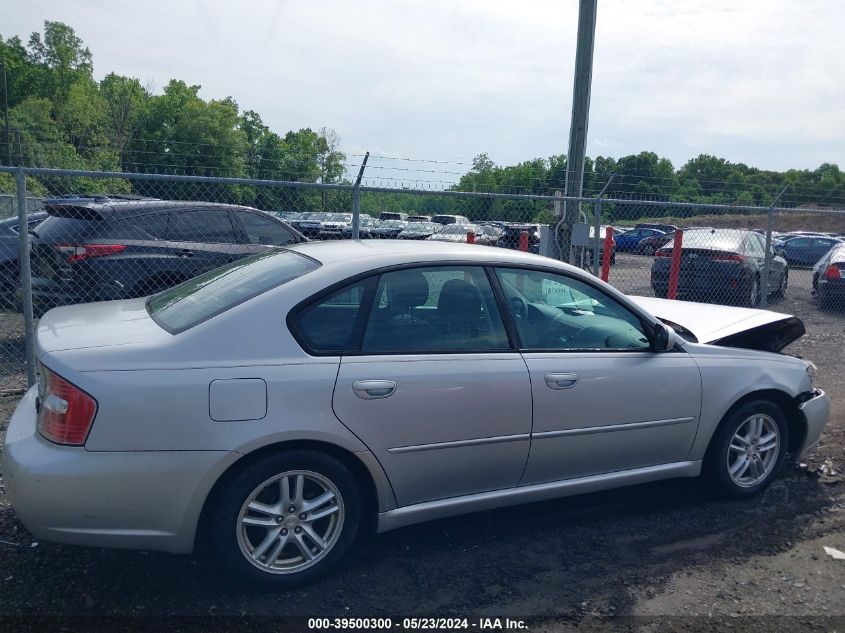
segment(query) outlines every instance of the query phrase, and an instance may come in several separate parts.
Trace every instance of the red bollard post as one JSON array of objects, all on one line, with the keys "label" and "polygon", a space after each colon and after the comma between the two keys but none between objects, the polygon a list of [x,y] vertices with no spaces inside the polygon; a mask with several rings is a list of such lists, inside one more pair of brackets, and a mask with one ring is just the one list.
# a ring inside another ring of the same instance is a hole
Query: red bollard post
[{"label": "red bollard post", "polygon": [[673,248],[671,258],[668,291],[667,295],[669,299],[674,300],[677,296],[677,291],[679,279],[682,251],[683,231],[679,229],[675,231]]},{"label": "red bollard post", "polygon": [[521,231],[519,238],[519,250],[523,252],[528,252],[529,246],[529,235],[527,231]]},{"label": "red bollard post", "polygon": [[474,244],[475,242],[475,233],[471,231],[469,231],[468,233],[467,231],[466,243],[469,244]]},{"label": "red bollard post", "polygon": [[614,246],[613,235],[613,228],[609,226],[606,229],[606,234],[603,247],[601,267],[601,279],[606,282],[608,281],[609,275],[611,256],[611,252]]}]

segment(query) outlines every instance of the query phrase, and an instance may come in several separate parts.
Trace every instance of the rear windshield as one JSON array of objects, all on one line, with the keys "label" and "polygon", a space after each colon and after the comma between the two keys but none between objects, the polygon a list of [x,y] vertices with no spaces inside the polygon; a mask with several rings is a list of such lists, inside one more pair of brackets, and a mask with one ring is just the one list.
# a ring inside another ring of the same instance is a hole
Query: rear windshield
[{"label": "rear windshield", "polygon": [[249,257],[208,272],[150,297],[147,301],[147,311],[158,325],[174,334],[187,330],[248,300],[319,268],[319,263],[295,252],[274,250]]},{"label": "rear windshield", "polygon": [[90,239],[97,234],[103,222],[99,220],[76,219],[64,217],[49,216],[34,228],[34,232],[39,239],[53,243],[79,243],[83,240]]}]

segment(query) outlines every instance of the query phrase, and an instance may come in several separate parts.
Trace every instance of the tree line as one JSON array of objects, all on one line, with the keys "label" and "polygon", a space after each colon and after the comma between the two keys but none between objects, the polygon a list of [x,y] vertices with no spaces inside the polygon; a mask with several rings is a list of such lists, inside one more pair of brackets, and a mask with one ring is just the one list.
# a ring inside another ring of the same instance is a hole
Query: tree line
[{"label": "tree line", "polygon": [[[0,61],[5,65],[9,124],[0,140],[0,165],[20,165],[99,171],[116,171],[287,180],[312,183],[348,183],[345,160],[337,134],[329,128],[291,130],[281,134],[270,129],[255,110],[242,110],[233,97],[206,100],[199,96],[200,87],[174,78],[158,93],[136,78],[109,73],[99,81],[94,78],[92,53],[71,27],[61,22],[45,21],[43,33],[33,33],[25,44],[18,36],[0,38]],[[836,164],[826,163],[814,170],[767,171],[703,154],[676,168],[671,161],[647,150],[631,156],[586,158],[583,195],[595,195],[604,189],[606,198],[765,206],[786,186],[782,203],[794,205],[845,206],[845,175]],[[203,198],[251,205],[270,210],[351,210],[351,196],[345,192],[246,186],[198,186],[193,183],[111,179],[44,177],[30,180],[29,189],[39,195],[94,192],[131,193],[167,198]],[[479,154],[449,190],[547,195],[565,187],[566,155],[538,158],[510,166],[498,166],[485,154]],[[414,213],[458,213],[474,219],[547,219],[551,213],[546,202],[525,200],[463,199],[432,195],[415,195],[399,192],[362,195],[362,210],[376,216],[380,211],[399,210]],[[634,204],[608,204],[605,209],[612,221],[654,214],[654,209]],[[10,190],[11,177],[0,173],[0,190]]]}]

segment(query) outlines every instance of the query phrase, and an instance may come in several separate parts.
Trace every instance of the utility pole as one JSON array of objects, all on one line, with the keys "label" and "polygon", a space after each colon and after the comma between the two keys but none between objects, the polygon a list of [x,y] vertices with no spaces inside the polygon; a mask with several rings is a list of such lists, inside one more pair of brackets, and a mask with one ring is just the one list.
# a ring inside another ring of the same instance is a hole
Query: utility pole
[{"label": "utility pole", "polygon": [[8,99],[8,89],[6,71],[6,66],[4,62],[0,61],[0,67],[2,67],[4,104],[5,131],[5,135],[7,151],[7,160],[6,165],[11,166],[12,149],[9,114]]},{"label": "utility pole", "polygon": [[[571,120],[566,170],[565,196],[581,197],[583,193],[583,180],[590,100],[594,44],[597,8],[597,0],[579,0],[579,16],[576,51]],[[556,235],[559,248],[559,259],[566,261],[570,260],[572,226],[578,218],[580,202],[568,201],[564,204],[563,218]]]}]

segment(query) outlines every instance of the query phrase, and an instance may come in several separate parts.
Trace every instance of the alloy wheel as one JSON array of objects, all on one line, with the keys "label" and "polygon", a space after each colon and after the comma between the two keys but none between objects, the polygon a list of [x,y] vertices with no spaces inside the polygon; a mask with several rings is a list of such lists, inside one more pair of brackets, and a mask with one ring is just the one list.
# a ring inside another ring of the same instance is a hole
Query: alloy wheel
[{"label": "alloy wheel", "polygon": [[765,480],[773,470],[778,460],[781,446],[780,430],[774,419],[766,414],[756,414],[749,417],[740,424],[731,439],[727,456],[728,474],[736,485],[745,488],[754,486]]},{"label": "alloy wheel", "polygon": [[264,481],[248,496],[241,508],[236,525],[238,545],[245,558],[262,571],[275,574],[292,574],[316,565],[332,550],[342,532],[345,514],[343,500],[337,486],[324,476],[314,472],[297,470],[282,473]]}]

